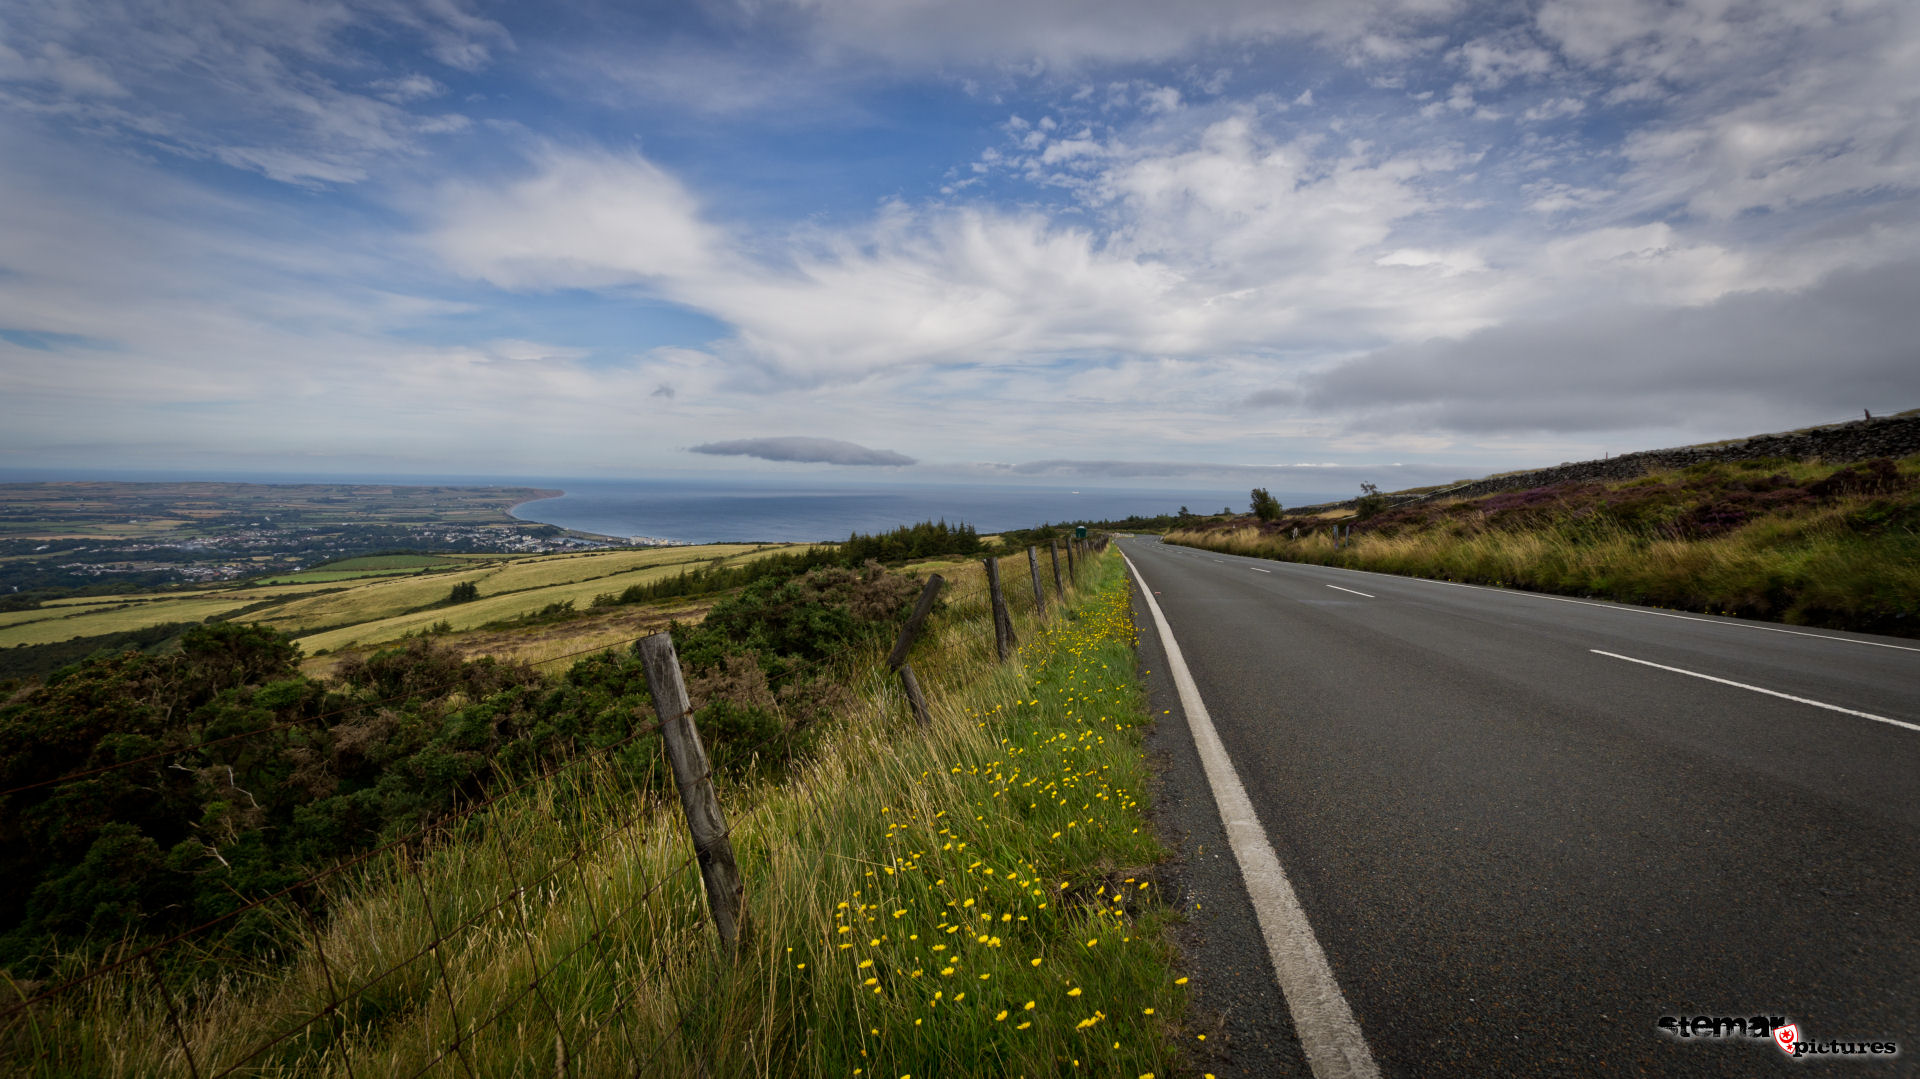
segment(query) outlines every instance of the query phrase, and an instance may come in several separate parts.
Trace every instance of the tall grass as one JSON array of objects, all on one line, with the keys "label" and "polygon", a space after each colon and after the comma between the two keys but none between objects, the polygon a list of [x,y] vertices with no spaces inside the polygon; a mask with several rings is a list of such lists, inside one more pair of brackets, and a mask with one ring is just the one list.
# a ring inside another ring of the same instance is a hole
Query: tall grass
[{"label": "tall grass", "polygon": [[[1456,581],[1472,582],[1801,624],[1913,635],[1920,634],[1920,495],[1911,488],[1892,495],[1853,494],[1814,502],[1787,503],[1717,534],[1693,535],[1670,525],[1629,525],[1598,511],[1609,491],[1584,490],[1553,510],[1503,524],[1474,513],[1474,504],[1442,505],[1411,524],[1357,525],[1349,542],[1337,546],[1329,528],[1264,529],[1254,526],[1169,532],[1166,541],[1246,555]],[[1798,482],[1815,482],[1835,469],[1802,463],[1785,472]],[[1676,473],[1611,486],[1619,490],[1678,481]],[[1920,476],[1920,458],[1902,462],[1902,477]],[[1678,497],[1671,509],[1674,515],[1696,508]]]},{"label": "tall grass", "polygon": [[[1161,931],[1171,914],[1151,885],[1159,849],[1144,829],[1143,701],[1135,677],[1126,581],[1112,556],[1095,561],[1081,599],[1042,626],[1021,588],[1020,661],[996,665],[984,600],[965,580],[912,657],[935,711],[929,731],[915,731],[893,681],[869,656],[848,658],[853,702],[816,755],[781,780],[722,790],[747,888],[749,935],[736,965],[719,957],[672,792],[633,786],[586,764],[490,811],[428,849],[388,859],[336,887],[330,919],[302,934],[309,944],[269,966],[230,968],[220,980],[163,989],[138,969],[36,1010],[4,1032],[6,1056],[36,1075],[189,1075],[212,1076],[276,1037],[280,1042],[239,1069],[253,1075],[785,1075],[1128,1074],[1165,1071],[1183,999]],[[430,949],[439,927],[476,923]]]}]

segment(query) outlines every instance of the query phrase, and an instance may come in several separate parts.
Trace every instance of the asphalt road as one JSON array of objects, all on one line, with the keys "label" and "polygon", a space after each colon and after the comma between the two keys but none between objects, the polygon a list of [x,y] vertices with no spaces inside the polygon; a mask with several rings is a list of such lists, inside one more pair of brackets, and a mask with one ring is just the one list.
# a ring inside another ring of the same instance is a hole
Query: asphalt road
[{"label": "asphalt road", "polygon": [[[1229,756],[1383,1075],[1749,1075],[1825,1064],[1875,1074],[1920,1075],[1920,731],[1869,717],[1920,725],[1920,641],[1789,627],[1213,554],[1136,538],[1120,541],[1161,606]],[[1200,1022],[1214,1033],[1199,1048],[1202,1066],[1219,1075],[1309,1074],[1197,759],[1149,614],[1135,601],[1151,698],[1163,721],[1150,743],[1162,771],[1158,825],[1176,847]],[[1757,1038],[1677,1038],[1656,1026],[1661,1016],[1787,1016],[1807,1041],[1898,1041],[1898,1057],[1796,1059]]]}]

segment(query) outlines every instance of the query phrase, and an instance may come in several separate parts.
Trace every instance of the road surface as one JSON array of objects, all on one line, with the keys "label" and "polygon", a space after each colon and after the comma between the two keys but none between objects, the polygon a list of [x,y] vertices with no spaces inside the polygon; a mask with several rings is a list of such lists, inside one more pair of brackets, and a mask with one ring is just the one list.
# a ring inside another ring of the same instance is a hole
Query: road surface
[{"label": "road surface", "polygon": [[[1119,543],[1158,604],[1212,725],[1378,1075],[1749,1074],[1811,1066],[1758,1037],[1680,1037],[1657,1026],[1661,1017],[1787,1017],[1803,1041],[1898,1042],[1899,1054],[1833,1062],[1869,1074],[1920,1074],[1920,641],[1790,627],[1214,554],[1134,536]],[[1178,849],[1200,1017],[1215,1033],[1199,1047],[1203,1066],[1219,1075],[1316,1074],[1299,1027],[1324,1025],[1279,992],[1260,921],[1220,818],[1151,610],[1136,597],[1143,660],[1160,728],[1150,743],[1163,769],[1158,823]]]}]

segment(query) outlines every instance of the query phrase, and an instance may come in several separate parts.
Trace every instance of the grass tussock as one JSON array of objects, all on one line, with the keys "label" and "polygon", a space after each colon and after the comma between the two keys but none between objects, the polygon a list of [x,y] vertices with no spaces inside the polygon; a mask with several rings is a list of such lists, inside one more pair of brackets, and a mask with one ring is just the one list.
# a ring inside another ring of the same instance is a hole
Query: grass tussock
[{"label": "grass tussock", "polygon": [[1534,590],[1808,625],[1910,635],[1920,631],[1920,456],[1839,466],[1808,462],[1762,461],[1700,465],[1623,482],[1572,484],[1408,507],[1352,523],[1351,540],[1337,545],[1327,521],[1287,518],[1264,524],[1243,520],[1212,528],[1178,530],[1167,541],[1252,556]]},{"label": "grass tussock", "polygon": [[788,778],[721,790],[747,887],[750,930],[737,965],[719,957],[672,791],[631,785],[587,761],[473,819],[432,847],[382,859],[337,886],[325,924],[301,925],[304,946],[270,963],[230,967],[217,979],[167,986],[139,967],[33,1010],[0,1031],[0,1055],[47,1076],[298,1075],[1139,1075],[1167,1070],[1183,1001],[1162,930],[1173,914],[1157,894],[1150,869],[1161,853],[1143,826],[1142,696],[1133,669],[1134,630],[1117,557],[1095,560],[1078,602],[1041,623],[1027,589],[1017,588],[1020,660],[997,665],[977,566],[964,572],[912,659],[936,713],[929,731],[914,730],[894,680],[871,656],[849,658],[846,677],[856,703]]}]

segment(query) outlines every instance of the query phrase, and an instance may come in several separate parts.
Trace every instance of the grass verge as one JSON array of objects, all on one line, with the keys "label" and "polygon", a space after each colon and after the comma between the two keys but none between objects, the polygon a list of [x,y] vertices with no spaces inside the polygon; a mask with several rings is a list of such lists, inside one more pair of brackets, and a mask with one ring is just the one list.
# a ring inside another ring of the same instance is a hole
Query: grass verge
[{"label": "grass verge", "polygon": [[[383,860],[343,885],[312,945],[272,965],[162,992],[145,973],[96,982],[88,995],[38,1009],[3,1033],[6,1053],[43,1075],[330,1074],[567,1075],[1144,1075],[1168,1070],[1184,995],[1163,930],[1174,915],[1152,884],[1159,849],[1144,826],[1143,697],[1136,677],[1127,584],[1114,555],[1095,560],[1075,604],[1018,617],[1024,644],[1018,662],[996,665],[984,598],[961,587],[912,657],[936,713],[930,730],[915,731],[892,678],[869,656],[851,661],[852,703],[813,759],[795,766],[784,780],[722,790],[747,888],[751,935],[736,965],[718,957],[672,793],[627,786],[586,765],[498,806],[433,848]],[[467,926],[431,946],[446,926]]]},{"label": "grass verge", "polygon": [[1218,527],[1170,531],[1166,541],[1225,552],[1429,578],[1480,583],[1798,624],[1913,636],[1920,635],[1920,456],[1839,467],[1810,462],[1759,461],[1695,466],[1623,482],[1572,484],[1408,507],[1354,523],[1350,542],[1337,546],[1325,521],[1290,519],[1263,525],[1245,519]]}]

